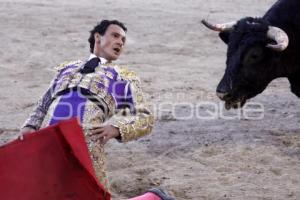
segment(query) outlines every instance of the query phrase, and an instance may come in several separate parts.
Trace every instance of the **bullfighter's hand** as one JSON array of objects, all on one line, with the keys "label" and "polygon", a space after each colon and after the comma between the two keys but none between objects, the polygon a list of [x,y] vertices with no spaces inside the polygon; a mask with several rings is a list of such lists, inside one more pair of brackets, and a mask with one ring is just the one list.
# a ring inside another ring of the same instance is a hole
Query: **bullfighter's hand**
[{"label": "bullfighter's hand", "polygon": [[21,140],[23,140],[25,134],[28,134],[36,131],[36,130],[30,127],[25,127],[20,130],[18,138]]},{"label": "bullfighter's hand", "polygon": [[91,130],[91,134],[89,135],[97,135],[98,139],[99,139],[101,144],[106,144],[108,140],[118,137],[120,134],[119,129],[115,127],[110,125],[106,125],[106,126],[101,127]]}]

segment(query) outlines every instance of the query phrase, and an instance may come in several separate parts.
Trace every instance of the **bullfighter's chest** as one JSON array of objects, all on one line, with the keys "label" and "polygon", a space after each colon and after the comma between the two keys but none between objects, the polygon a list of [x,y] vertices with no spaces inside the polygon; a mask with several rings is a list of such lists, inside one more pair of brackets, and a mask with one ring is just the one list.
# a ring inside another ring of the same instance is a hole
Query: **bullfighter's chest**
[{"label": "bullfighter's chest", "polygon": [[76,87],[83,88],[89,91],[95,98],[99,98],[105,101],[108,106],[109,104],[110,110],[112,110],[122,104],[126,99],[127,94],[129,86],[129,82],[122,80],[117,71],[113,67],[107,66],[97,66],[94,73],[84,74],[80,73],[79,70],[82,65],[71,65],[60,71],[55,81],[55,85],[53,95],[54,96],[67,89]]}]

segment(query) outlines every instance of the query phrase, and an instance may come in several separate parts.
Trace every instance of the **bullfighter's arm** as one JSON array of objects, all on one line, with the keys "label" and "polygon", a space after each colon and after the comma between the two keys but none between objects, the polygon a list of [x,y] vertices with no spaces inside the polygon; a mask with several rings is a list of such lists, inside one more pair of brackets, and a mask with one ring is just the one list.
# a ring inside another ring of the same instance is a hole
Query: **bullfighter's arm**
[{"label": "bullfighter's arm", "polygon": [[105,124],[113,125],[119,129],[120,135],[117,139],[122,142],[125,142],[139,138],[150,133],[153,127],[154,123],[154,117],[150,110],[149,111],[149,106],[145,100],[138,77],[131,73],[127,74],[127,75],[124,79],[130,82],[129,86],[131,91],[131,95],[133,102],[132,109],[126,108],[121,110],[115,115],[108,120]]},{"label": "bullfighter's arm", "polygon": [[55,86],[55,81],[53,80],[50,85],[50,86],[43,96],[39,99],[34,109],[27,120],[25,122],[22,127],[22,128],[27,127],[37,130],[39,129],[41,125],[49,107],[52,101],[52,95],[53,89]]}]

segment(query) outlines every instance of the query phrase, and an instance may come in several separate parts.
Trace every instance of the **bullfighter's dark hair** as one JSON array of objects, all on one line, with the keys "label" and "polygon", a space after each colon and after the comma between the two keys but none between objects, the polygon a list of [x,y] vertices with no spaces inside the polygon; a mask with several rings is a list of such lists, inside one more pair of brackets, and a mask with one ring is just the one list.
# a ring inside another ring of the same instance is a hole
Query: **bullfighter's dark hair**
[{"label": "bullfighter's dark hair", "polygon": [[97,33],[98,33],[102,36],[104,35],[109,25],[113,24],[116,25],[120,26],[126,33],[127,31],[127,29],[125,25],[121,22],[117,20],[103,20],[95,26],[90,32],[90,36],[88,40],[90,44],[90,52],[93,53],[95,40],[94,38],[94,34]]}]

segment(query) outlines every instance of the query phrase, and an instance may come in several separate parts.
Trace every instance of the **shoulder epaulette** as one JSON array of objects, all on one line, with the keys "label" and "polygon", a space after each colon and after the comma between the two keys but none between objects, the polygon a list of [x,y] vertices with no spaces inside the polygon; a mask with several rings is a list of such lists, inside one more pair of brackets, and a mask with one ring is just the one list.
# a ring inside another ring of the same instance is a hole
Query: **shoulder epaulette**
[{"label": "shoulder epaulette", "polygon": [[121,78],[122,79],[130,81],[139,81],[139,78],[135,72],[130,70],[125,66],[115,66],[115,68]]},{"label": "shoulder epaulette", "polygon": [[76,60],[78,61],[66,61],[60,64],[54,68],[55,70],[60,71],[68,66],[73,65],[74,65],[78,64],[82,62],[81,60]]}]

